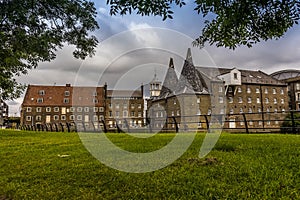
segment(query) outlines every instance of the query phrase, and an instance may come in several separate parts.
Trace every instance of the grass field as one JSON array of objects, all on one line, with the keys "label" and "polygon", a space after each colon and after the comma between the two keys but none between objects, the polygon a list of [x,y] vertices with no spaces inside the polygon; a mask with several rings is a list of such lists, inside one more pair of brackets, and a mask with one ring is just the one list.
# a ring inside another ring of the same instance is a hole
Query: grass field
[{"label": "grass field", "polygon": [[[157,171],[140,174],[127,173],[118,171],[105,166],[96,159],[85,149],[76,133],[55,133],[10,131],[0,130],[0,199],[300,199],[300,135],[256,134],[222,134],[217,144],[213,150],[206,158],[201,159],[197,157],[205,134],[198,134],[187,152],[179,159],[169,166]],[[148,139],[140,139],[122,134],[110,134],[109,138],[121,148],[138,152],[146,152],[158,149],[172,140],[174,134],[160,134]],[[70,155],[65,157],[59,155]]]}]

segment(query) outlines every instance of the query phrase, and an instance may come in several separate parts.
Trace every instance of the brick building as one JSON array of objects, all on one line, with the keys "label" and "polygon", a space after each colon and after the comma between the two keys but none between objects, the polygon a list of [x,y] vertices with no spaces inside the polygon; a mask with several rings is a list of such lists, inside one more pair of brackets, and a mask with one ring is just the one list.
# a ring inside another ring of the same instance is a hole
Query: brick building
[{"label": "brick building", "polygon": [[118,112],[110,108],[117,108],[117,104],[120,104],[119,99],[124,104],[125,101],[128,105],[137,105],[136,108],[127,107],[123,106],[122,115],[117,115],[123,118],[133,119],[127,114],[126,116],[125,110],[129,113],[135,112],[134,117],[135,122],[139,123],[140,119],[143,119],[143,112],[139,113],[139,110],[143,111],[143,92],[139,91],[129,91],[107,90],[107,85],[100,87],[78,87],[67,84],[64,86],[53,86],[29,85],[26,92],[22,105],[21,116],[21,125],[31,125],[40,128],[46,125],[74,123],[78,130],[99,130],[103,128],[103,122],[105,123],[106,127],[115,128],[116,117],[111,112]]},{"label": "brick building", "polygon": [[[176,117],[181,128],[205,128],[207,119],[203,115],[220,115],[227,114],[225,119],[229,122],[223,126],[233,128],[245,128],[245,121],[242,114],[247,114],[247,125],[251,128],[259,127],[260,128],[280,128],[280,121],[285,117],[278,113],[284,113],[288,108],[287,84],[275,79],[261,71],[219,68],[213,68],[194,66],[190,49],[189,48],[180,76],[176,77],[173,60],[171,59],[167,73],[162,86],[162,89],[158,97],[152,97],[148,103],[149,113],[153,118],[159,118],[162,120],[155,120],[153,126],[157,128],[166,127],[165,120],[172,121],[171,117]],[[168,128],[175,126],[169,122]]]},{"label": "brick building", "polygon": [[270,75],[273,77],[288,84],[289,103],[289,107],[291,110],[295,110],[300,111],[300,70],[281,70],[283,71],[279,71],[272,74]]}]

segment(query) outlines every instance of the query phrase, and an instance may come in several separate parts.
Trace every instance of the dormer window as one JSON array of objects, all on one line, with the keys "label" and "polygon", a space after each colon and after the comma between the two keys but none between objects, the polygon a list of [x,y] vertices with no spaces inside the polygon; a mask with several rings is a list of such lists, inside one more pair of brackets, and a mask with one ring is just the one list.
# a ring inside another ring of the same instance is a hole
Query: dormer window
[{"label": "dormer window", "polygon": [[69,91],[65,91],[65,96],[70,96],[70,92]]},{"label": "dormer window", "polygon": [[43,98],[38,98],[37,101],[37,103],[43,103]]},{"label": "dormer window", "polygon": [[43,96],[44,94],[45,96],[45,91],[43,90],[39,90],[39,95]]}]

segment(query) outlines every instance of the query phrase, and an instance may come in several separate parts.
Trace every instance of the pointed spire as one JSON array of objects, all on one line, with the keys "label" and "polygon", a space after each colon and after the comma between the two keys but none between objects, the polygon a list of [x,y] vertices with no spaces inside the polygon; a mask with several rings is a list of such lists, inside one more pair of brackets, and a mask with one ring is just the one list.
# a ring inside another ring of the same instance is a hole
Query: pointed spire
[{"label": "pointed spire", "polygon": [[190,63],[190,64],[194,64],[193,63],[192,57],[191,50],[189,47],[187,51],[186,61]]},{"label": "pointed spire", "polygon": [[173,58],[170,58],[169,64],[169,68],[173,68],[174,70],[174,65]]}]

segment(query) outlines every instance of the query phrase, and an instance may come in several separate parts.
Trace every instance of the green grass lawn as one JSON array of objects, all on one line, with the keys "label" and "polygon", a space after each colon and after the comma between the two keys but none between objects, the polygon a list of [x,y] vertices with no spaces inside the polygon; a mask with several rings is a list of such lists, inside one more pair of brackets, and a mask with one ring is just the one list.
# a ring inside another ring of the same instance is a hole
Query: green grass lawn
[{"label": "green grass lawn", "polygon": [[[54,133],[14,131],[0,130],[0,199],[300,199],[300,135],[258,134],[222,134],[217,144],[207,157],[202,159],[197,158],[205,134],[198,134],[187,152],[179,159],[169,166],[157,171],[140,174],[126,173],[109,168],[102,164],[85,149],[76,133]],[[121,134],[110,134],[109,138],[116,144],[124,149],[139,152],[153,151],[162,147],[172,140],[175,134],[160,134],[148,139],[141,139]],[[58,155],[70,155],[62,158]]]}]

